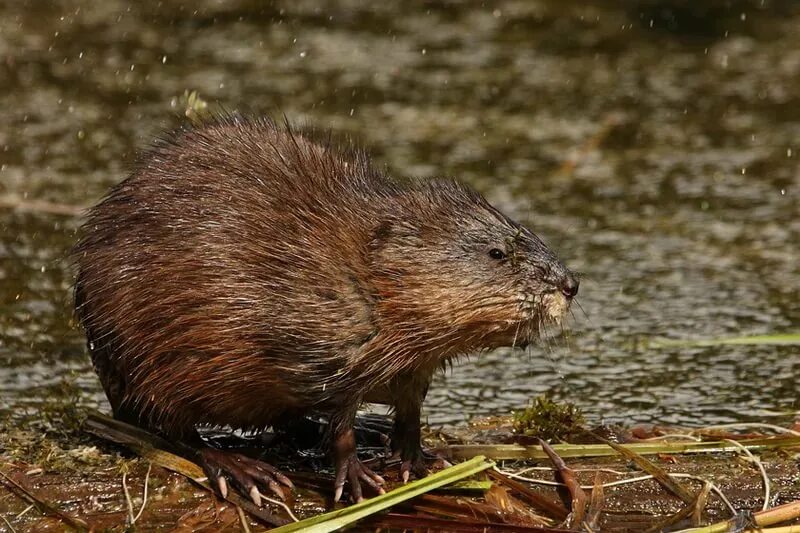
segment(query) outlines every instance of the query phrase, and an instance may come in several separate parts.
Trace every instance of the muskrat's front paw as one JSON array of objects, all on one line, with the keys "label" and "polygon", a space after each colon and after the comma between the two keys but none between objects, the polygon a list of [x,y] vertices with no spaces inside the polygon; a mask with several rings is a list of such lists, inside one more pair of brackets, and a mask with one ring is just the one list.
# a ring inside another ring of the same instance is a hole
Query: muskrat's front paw
[{"label": "muskrat's front paw", "polygon": [[401,460],[400,471],[401,477],[404,483],[408,482],[412,473],[417,478],[424,478],[429,474],[428,463],[440,463],[444,466],[452,466],[445,458],[438,454],[424,449],[420,445],[413,448],[415,449],[401,451],[399,454]]},{"label": "muskrat's front paw", "polygon": [[341,460],[337,460],[336,468],[334,501],[337,502],[341,497],[343,490],[345,480],[349,481],[352,499],[357,503],[363,500],[363,497],[361,484],[364,483],[380,495],[386,493],[382,486],[385,483],[382,477],[374,473],[359,460],[354,452]]},{"label": "muskrat's front paw", "polygon": [[278,470],[268,464],[241,454],[208,448],[199,451],[200,463],[208,478],[211,485],[223,498],[227,497],[229,480],[237,490],[253,501],[255,505],[260,507],[262,495],[259,490],[259,485],[266,487],[284,501],[285,495],[281,485],[290,489],[294,487],[291,481]]}]

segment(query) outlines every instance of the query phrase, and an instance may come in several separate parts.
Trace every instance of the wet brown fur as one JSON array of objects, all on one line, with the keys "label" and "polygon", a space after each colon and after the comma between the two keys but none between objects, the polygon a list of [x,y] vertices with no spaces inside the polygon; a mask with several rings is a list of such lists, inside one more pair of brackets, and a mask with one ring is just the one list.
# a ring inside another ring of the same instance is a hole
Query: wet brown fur
[{"label": "wet brown fur", "polygon": [[[77,314],[87,334],[92,360],[117,416],[181,438],[199,423],[261,429],[287,416],[316,411],[329,413],[345,426],[363,399],[385,394],[401,416],[413,421],[434,371],[452,357],[482,349],[528,341],[548,318],[544,308],[566,270],[537,237],[494,209],[477,192],[452,180],[396,182],[374,168],[363,152],[337,149],[265,119],[225,118],[160,140],[142,156],[133,172],[90,212],[74,256],[79,270],[75,288]],[[485,253],[492,247],[502,247],[509,257],[499,263]]]}]

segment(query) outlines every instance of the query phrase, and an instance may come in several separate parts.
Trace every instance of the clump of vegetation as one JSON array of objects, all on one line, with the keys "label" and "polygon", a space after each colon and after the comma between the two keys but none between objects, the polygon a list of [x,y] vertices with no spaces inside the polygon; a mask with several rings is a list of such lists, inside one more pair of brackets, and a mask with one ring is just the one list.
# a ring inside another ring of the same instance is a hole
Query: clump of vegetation
[{"label": "clump of vegetation", "polygon": [[0,418],[0,462],[23,463],[40,467],[50,471],[71,472],[85,471],[87,466],[99,467],[117,464],[120,459],[118,452],[105,452],[97,448],[98,440],[83,430],[83,424],[87,415],[87,409],[82,403],[82,392],[72,377],[68,377],[52,388],[46,397],[36,404],[34,410],[9,413]]},{"label": "clump of vegetation", "polygon": [[83,423],[86,417],[85,408],[81,406],[82,394],[80,389],[75,383],[74,378],[63,378],[48,398],[40,403],[38,407],[38,420],[33,422],[46,432],[51,434],[55,433],[65,438],[70,438],[81,434]]},{"label": "clump of vegetation", "polygon": [[532,400],[531,405],[522,411],[513,413],[513,426],[515,433],[530,437],[536,437],[548,441],[563,441],[574,435],[581,434],[585,420],[582,412],[578,407],[568,402],[558,403],[546,395],[540,395]]},{"label": "clump of vegetation", "polygon": [[210,117],[211,113],[205,100],[201,98],[198,92],[193,90],[192,91],[186,90],[179,100],[178,103],[184,111],[185,116],[194,124],[199,124]]}]

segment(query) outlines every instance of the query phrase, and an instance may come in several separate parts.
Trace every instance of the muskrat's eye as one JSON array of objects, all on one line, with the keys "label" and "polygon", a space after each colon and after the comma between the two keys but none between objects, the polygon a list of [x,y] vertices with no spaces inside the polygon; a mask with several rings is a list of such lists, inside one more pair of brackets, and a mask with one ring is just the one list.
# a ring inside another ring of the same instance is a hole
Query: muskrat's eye
[{"label": "muskrat's eye", "polygon": [[501,250],[497,248],[492,248],[489,252],[489,256],[493,259],[500,260],[505,258],[506,254]]}]

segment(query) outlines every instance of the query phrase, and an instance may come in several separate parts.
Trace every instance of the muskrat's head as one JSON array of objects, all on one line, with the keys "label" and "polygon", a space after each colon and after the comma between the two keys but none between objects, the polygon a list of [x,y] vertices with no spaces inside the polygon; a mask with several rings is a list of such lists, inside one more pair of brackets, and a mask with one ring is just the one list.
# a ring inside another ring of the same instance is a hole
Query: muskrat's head
[{"label": "muskrat's head", "polygon": [[398,197],[399,209],[378,228],[372,242],[372,263],[380,305],[389,323],[425,344],[440,348],[447,355],[463,351],[504,346],[522,346],[539,336],[542,326],[562,321],[578,291],[579,282],[536,235],[499,212],[474,190],[451,180],[437,180],[418,184]]}]

